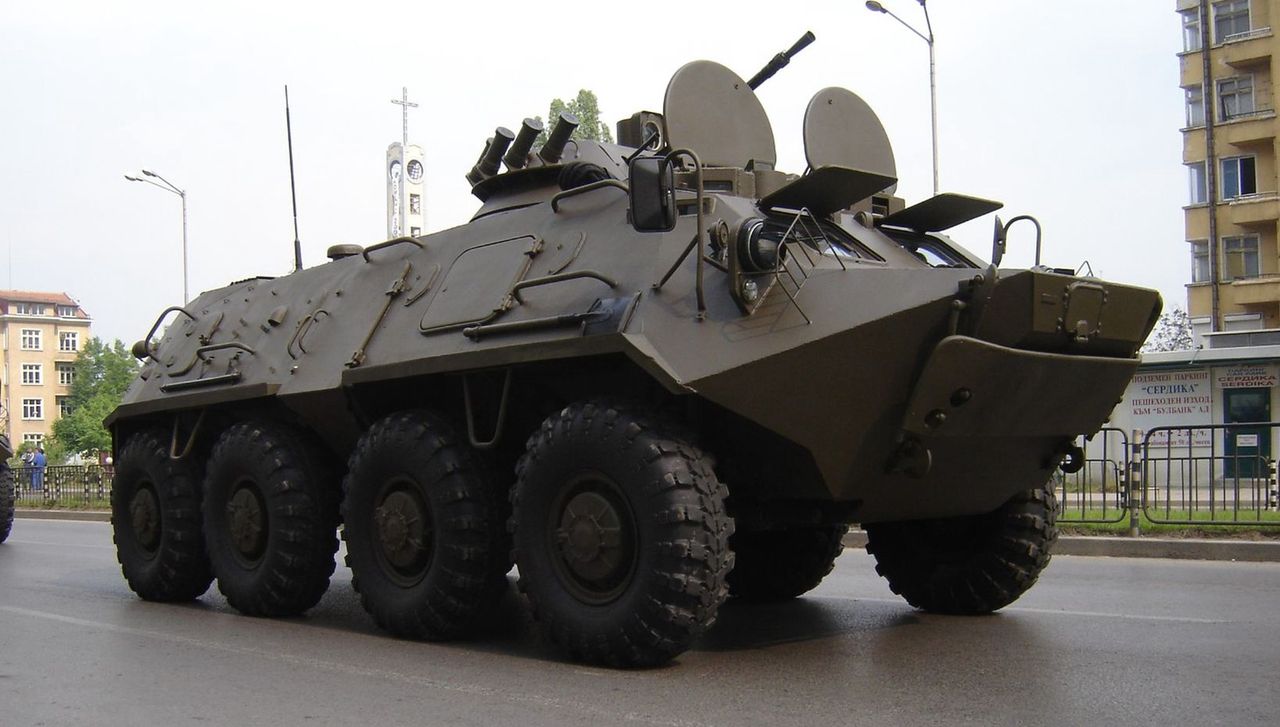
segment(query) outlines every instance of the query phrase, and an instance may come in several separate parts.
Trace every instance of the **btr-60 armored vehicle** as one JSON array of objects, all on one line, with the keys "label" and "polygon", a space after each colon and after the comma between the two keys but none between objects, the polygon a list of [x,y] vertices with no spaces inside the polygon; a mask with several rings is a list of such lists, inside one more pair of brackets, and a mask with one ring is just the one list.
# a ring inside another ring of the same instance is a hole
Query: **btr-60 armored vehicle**
[{"label": "btr-60 armored vehicle", "polygon": [[16,495],[14,477],[11,469],[8,464],[8,459],[14,456],[10,441],[6,435],[0,433],[0,543],[4,542],[10,534],[14,516]]},{"label": "btr-60 armored vehicle", "polygon": [[894,193],[897,175],[886,133],[870,108],[850,90],[822,88],[807,106],[803,128],[807,170],[801,175],[777,170],[773,130],[751,84],[717,63],[697,61],[678,69],[666,90],[662,113],[640,112],[618,124],[619,145],[572,139],[576,119],[562,114],[539,146],[540,121],[526,119],[517,133],[498,127],[467,179],[482,204],[468,224],[428,235],[330,248],[331,262],[281,277],[244,279],[168,310],[134,350],[146,363],[109,422],[117,451],[112,515],[120,563],[130,586],[144,599],[196,599],[214,579],[232,607],[260,617],[299,614],[319,602],[333,572],[340,523],[357,592],[379,626],[401,637],[447,640],[473,632],[489,618],[515,561],[519,585],[544,633],[575,659],[614,665],[654,665],[680,654],[711,624],[725,599],[785,600],[811,589],[830,571],[849,523],[863,524],[880,573],[914,607],[950,613],[984,613],[1011,603],[1037,579],[1056,536],[1054,499],[1045,485],[1055,469],[1082,465],[1074,439],[1099,429],[1137,367],[1136,352],[1161,310],[1157,293],[1051,269],[998,270],[1008,227],[997,222],[992,261],[984,261],[939,233],[1001,207],[988,200],[947,193],[907,207]]}]

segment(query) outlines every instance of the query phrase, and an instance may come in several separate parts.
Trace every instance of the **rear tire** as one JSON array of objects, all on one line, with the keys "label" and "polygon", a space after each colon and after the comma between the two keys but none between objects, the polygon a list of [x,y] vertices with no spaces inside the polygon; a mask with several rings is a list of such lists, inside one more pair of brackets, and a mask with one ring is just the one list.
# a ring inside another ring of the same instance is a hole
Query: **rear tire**
[{"label": "rear tire", "polygon": [[999,509],[984,515],[934,520],[870,524],[865,526],[868,538],[867,550],[877,559],[877,572],[888,581],[891,589],[916,607],[930,612],[967,615],[989,613],[1012,603],[1033,585],[1050,560],[1050,551],[1057,538],[1057,502],[1051,490],[1037,489],[1018,494]]},{"label": "rear tire", "polygon": [[415,411],[393,414],[373,424],[355,448],[344,485],[344,533],[354,585],[363,606],[382,629],[401,637],[429,640],[444,640],[466,636],[494,609],[506,585],[506,574],[511,568],[510,547],[506,532],[506,497],[445,420],[425,411]]},{"label": "rear tire", "polygon": [[285,425],[263,422],[234,424],[220,437],[210,457],[205,482],[205,527],[209,553],[219,589],[235,609],[252,616],[289,616],[299,614],[316,605],[325,592],[335,566],[338,483],[333,471],[325,466],[325,453],[301,433]]},{"label": "rear tire", "polygon": [[12,470],[6,465],[0,463],[0,543],[4,542],[10,533],[14,517],[15,501],[15,486]]},{"label": "rear tire", "polygon": [[775,602],[793,599],[815,588],[833,569],[835,560],[843,550],[842,538],[848,531],[847,525],[798,527],[765,531],[737,532],[730,542],[735,554],[735,567],[728,577],[730,596],[750,602]]},{"label": "rear tire", "polygon": [[113,537],[123,574],[131,590],[145,600],[166,602],[194,600],[206,592],[213,578],[202,532],[201,503],[201,461],[195,453],[179,461],[169,458],[168,438],[161,430],[144,430],[130,436],[119,451],[111,495]]},{"label": "rear tire", "polygon": [[724,507],[726,490],[713,473],[710,460],[670,423],[616,403],[594,401],[574,404],[546,420],[530,440],[517,468],[512,525],[520,585],[544,634],[576,660],[615,666],[649,666],[666,662],[687,649],[695,638],[711,625],[728,592],[725,579],[734,562],[727,542],[734,526]]}]

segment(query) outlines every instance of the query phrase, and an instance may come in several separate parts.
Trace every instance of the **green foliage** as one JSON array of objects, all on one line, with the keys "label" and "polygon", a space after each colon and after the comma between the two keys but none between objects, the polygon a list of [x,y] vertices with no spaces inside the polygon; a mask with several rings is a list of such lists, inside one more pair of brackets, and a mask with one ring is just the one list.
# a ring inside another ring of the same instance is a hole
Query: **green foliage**
[{"label": "green foliage", "polygon": [[52,440],[45,445],[51,454],[91,453],[109,449],[111,444],[110,435],[101,422],[121,401],[125,391],[137,373],[138,363],[120,340],[109,345],[95,337],[89,339],[75,362],[75,376],[68,398],[70,412],[53,423]]},{"label": "green foliage", "polygon": [[[575,98],[567,102],[558,98],[551,100],[546,127],[536,140],[538,144],[544,144],[551,127],[561,112],[567,112],[577,117],[580,123],[571,138],[612,143],[613,139],[607,123],[601,121],[596,94],[589,90],[581,88]],[[535,117],[541,122],[542,117]]]}]

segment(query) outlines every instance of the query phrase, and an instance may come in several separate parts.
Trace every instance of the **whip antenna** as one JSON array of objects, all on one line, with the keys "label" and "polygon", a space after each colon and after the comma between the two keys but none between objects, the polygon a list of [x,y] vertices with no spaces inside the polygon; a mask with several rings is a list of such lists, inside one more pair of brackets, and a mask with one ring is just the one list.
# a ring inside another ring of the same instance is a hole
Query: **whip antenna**
[{"label": "whip antenna", "polygon": [[300,242],[298,232],[296,193],[296,185],[294,177],[294,166],[292,145],[291,126],[287,83],[284,88],[286,113],[286,124],[288,143],[293,220],[295,235],[294,245],[295,267],[295,272],[303,270]]}]

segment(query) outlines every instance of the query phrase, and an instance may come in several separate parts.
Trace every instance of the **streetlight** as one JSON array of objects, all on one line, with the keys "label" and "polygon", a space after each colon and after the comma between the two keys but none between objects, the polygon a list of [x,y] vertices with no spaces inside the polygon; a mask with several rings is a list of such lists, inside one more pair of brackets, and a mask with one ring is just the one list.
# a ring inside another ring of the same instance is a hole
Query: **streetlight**
[{"label": "streetlight", "polygon": [[186,192],[156,173],[145,169],[141,171],[145,178],[141,178],[128,175],[124,175],[126,180],[134,182],[143,182],[179,196],[182,203],[182,242],[183,264],[183,297],[182,301],[184,305],[189,301],[188,288],[187,241],[187,217]]},{"label": "streetlight", "polygon": [[936,83],[935,69],[934,36],[928,14],[926,0],[917,0],[924,12],[928,34],[922,34],[912,26],[893,13],[876,0],[867,0],[866,7],[872,11],[887,14],[926,42],[929,49],[930,98],[931,104],[933,178],[933,192],[936,197],[939,191],[938,166]]}]

